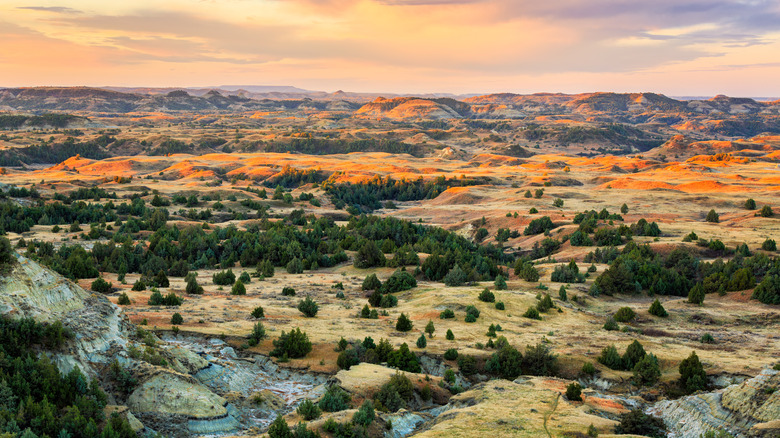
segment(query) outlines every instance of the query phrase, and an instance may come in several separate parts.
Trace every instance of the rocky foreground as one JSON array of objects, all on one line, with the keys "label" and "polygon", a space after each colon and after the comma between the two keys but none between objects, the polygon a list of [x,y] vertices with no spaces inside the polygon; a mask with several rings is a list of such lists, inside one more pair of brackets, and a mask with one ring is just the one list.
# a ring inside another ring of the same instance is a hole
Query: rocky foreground
[{"label": "rocky foreground", "polygon": [[[26,258],[17,255],[18,263],[12,273],[0,282],[0,312],[13,317],[32,317],[39,321],[61,321],[75,335],[66,350],[48,353],[64,373],[77,366],[87,375],[98,378],[112,396],[110,410],[124,414],[137,430],[156,431],[175,437],[218,435],[259,435],[278,414],[287,414],[290,422],[299,421],[293,409],[301,400],[320,398],[327,383],[337,383],[358,400],[369,398],[396,373],[381,365],[361,364],[331,377],[282,369],[266,356],[239,357],[223,340],[169,335],[162,340],[130,323],[121,310],[100,294],[92,293]],[[709,431],[725,431],[737,437],[780,437],[780,371],[765,369],[757,376],[717,391],[649,404],[639,397],[609,393],[607,383],[585,385],[582,402],[567,401],[564,395],[568,380],[525,376],[514,381],[494,380],[472,385],[457,376],[466,391],[454,397],[436,384],[444,370],[440,363],[425,356],[423,363],[426,374],[407,374],[414,383],[435,388],[430,401],[415,400],[407,410],[381,415],[380,422],[393,427],[378,433],[397,438],[413,435],[422,437],[517,436],[576,436],[592,425],[602,433],[611,433],[621,412],[638,407],[664,419],[673,437],[697,437]],[[122,393],[108,371],[114,361],[137,378],[137,385],[127,394]],[[349,419],[351,411],[343,411],[333,417]],[[324,418],[309,424],[316,429]]]}]

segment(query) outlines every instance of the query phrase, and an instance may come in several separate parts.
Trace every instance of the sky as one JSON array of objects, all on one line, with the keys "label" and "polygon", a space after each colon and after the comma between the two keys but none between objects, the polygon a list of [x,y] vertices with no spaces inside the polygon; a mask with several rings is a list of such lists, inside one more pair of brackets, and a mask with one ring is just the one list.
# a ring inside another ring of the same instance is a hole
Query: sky
[{"label": "sky", "polygon": [[398,93],[585,92],[658,92],[673,96],[711,96],[717,94],[760,97],[780,96],[780,0],[163,0],[116,0],[28,1],[0,0],[0,87],[81,85],[92,86],[203,87],[223,85],[290,85],[313,90]]}]

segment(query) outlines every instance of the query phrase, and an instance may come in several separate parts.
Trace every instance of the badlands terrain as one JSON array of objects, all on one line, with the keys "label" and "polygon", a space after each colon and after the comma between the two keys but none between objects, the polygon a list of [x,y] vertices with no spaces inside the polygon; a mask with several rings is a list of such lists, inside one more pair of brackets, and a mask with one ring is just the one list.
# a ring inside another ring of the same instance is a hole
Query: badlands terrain
[{"label": "badlands terrain", "polygon": [[[780,103],[725,97],[685,101],[651,93],[391,97],[285,89],[277,91],[29,88],[0,90],[0,230],[9,243],[0,255],[0,300],[6,341],[28,339],[25,352],[54,363],[64,377],[76,369],[95,385],[96,412],[76,409],[105,436],[110,425],[116,436],[199,436],[456,437],[507,436],[530,437],[636,436],[711,437],[780,437],[780,268]],[[25,410],[6,400],[0,416],[5,433],[28,428],[37,435],[90,436],[74,422],[70,402],[58,404],[47,427],[17,412]],[[2,364],[2,382],[19,401],[25,396],[11,365]],[[18,321],[34,321],[45,336],[27,339]],[[64,339],[52,342],[51,328],[64,326]]]}]

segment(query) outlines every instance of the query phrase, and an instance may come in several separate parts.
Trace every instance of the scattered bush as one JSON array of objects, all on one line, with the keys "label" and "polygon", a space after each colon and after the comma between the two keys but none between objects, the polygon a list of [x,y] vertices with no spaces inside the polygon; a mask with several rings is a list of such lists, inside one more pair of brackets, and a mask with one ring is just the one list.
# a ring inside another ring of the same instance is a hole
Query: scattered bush
[{"label": "scattered bush", "polygon": [[322,412],[318,405],[307,399],[300,403],[296,410],[297,413],[306,421],[310,421],[319,418]]},{"label": "scattered bush", "polygon": [[655,300],[651,305],[649,309],[649,313],[652,315],[660,317],[667,317],[668,313],[658,299],[655,299]]},{"label": "scattered bush", "polygon": [[234,283],[231,290],[231,295],[246,295],[246,289],[242,281],[239,280]]},{"label": "scattered bush", "polygon": [[408,332],[413,328],[413,324],[409,318],[403,313],[401,313],[397,320],[396,326],[395,327],[397,331],[404,332]]},{"label": "scattered bush", "polygon": [[295,296],[296,294],[294,288],[290,287],[284,287],[282,290],[282,296]]},{"label": "scattered bush", "polygon": [[495,303],[495,308],[498,310],[505,310],[505,304],[502,302],[500,301]]},{"label": "scattered bush", "polygon": [[636,316],[635,312],[629,307],[622,307],[614,314],[614,320],[618,322],[626,323],[632,321]]},{"label": "scattered bush", "polygon": [[708,213],[705,220],[708,222],[713,223],[719,223],[719,214],[713,209],[708,212]]},{"label": "scattered bush", "polygon": [[266,333],[263,325],[261,322],[257,322],[253,327],[253,331],[250,334],[248,338],[248,345],[252,346],[256,346],[260,341],[266,337]]},{"label": "scattered bush", "polygon": [[131,303],[131,301],[129,297],[126,293],[122,293],[119,297],[117,303],[119,305],[130,305]]},{"label": "scattered bush", "polygon": [[452,333],[451,329],[448,329],[445,336],[446,339],[451,341],[455,339],[453,332]]},{"label": "scattered bush", "polygon": [[707,377],[702,365],[694,350],[690,356],[682,361],[679,366],[680,378],[680,386],[688,394],[705,389],[707,385]]},{"label": "scattered bush", "polygon": [[178,313],[174,313],[171,318],[170,323],[174,325],[179,325],[183,323],[183,318],[181,314],[177,312]]},{"label": "scattered bush", "polygon": [[619,326],[618,324],[613,317],[609,317],[605,323],[603,327],[605,330],[610,331],[614,331],[619,330]]},{"label": "scattered bush", "polygon": [[478,298],[480,301],[487,302],[495,302],[495,296],[489,289],[485,288],[479,295]]},{"label": "scattered bush", "polygon": [[447,360],[456,360],[458,357],[458,353],[457,349],[453,348],[450,348],[445,351],[444,355],[444,359]]},{"label": "scattered bush", "polygon": [[257,319],[264,318],[264,310],[262,306],[257,306],[251,313],[252,317]]},{"label": "scattered bush", "polygon": [[445,309],[445,310],[441,312],[439,316],[441,320],[442,319],[451,319],[455,317],[455,316],[454,312],[450,309]]},{"label": "scattered bush", "polygon": [[217,273],[213,274],[212,279],[214,284],[218,285],[227,286],[235,284],[236,279],[235,275],[232,270],[228,270]]},{"label": "scattered bush", "polygon": [[766,251],[776,251],[777,249],[776,241],[772,239],[768,238],[762,243],[762,244],[761,248]]},{"label": "scattered bush", "polygon": [[666,428],[663,420],[644,413],[639,409],[634,409],[620,416],[620,422],[615,429],[615,434],[626,434],[646,436],[653,438],[666,438]]},{"label": "scattered bush", "polygon": [[528,309],[523,315],[525,317],[531,319],[540,320],[542,319],[539,312],[536,307],[531,306]]},{"label": "scattered bush", "polygon": [[336,385],[330,385],[323,396],[318,403],[319,408],[323,411],[328,412],[337,412],[348,409],[351,401],[351,396],[345,391]]},{"label": "scattered bush", "polygon": [[763,206],[759,213],[759,216],[764,217],[773,217],[774,215],[773,211],[769,205],[764,205],[766,206]]},{"label": "scattered bush", "polygon": [[382,285],[381,281],[377,278],[376,274],[369,274],[364,280],[361,286],[362,290],[377,290],[381,289]]},{"label": "scattered bush", "polygon": [[299,311],[307,317],[315,317],[318,311],[318,304],[308,296],[305,299],[300,301],[297,307]]},{"label": "scattered bush", "polygon": [[419,373],[421,369],[417,356],[411,351],[406,343],[403,343],[398,349],[388,354],[387,362],[388,366],[397,368],[404,371],[415,373]]},{"label": "scattered bush", "polygon": [[301,358],[306,356],[312,349],[312,345],[306,333],[301,331],[300,328],[296,328],[288,333],[282,332],[279,338],[273,341],[274,350],[270,352],[270,356],[278,357]]},{"label": "scattered bush", "polygon": [[581,393],[582,389],[581,385],[575,382],[568,385],[566,391],[566,398],[570,401],[582,401]]},{"label": "scattered bush", "polygon": [[102,278],[98,278],[91,283],[91,290],[97,292],[106,294],[112,292],[113,288],[112,284]]}]

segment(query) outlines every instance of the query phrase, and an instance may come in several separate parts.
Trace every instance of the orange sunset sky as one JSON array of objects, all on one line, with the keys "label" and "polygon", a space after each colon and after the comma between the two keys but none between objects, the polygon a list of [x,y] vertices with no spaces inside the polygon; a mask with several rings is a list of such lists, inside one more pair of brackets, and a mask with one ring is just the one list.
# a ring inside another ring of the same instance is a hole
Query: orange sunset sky
[{"label": "orange sunset sky", "polygon": [[706,96],[721,93],[737,96],[780,97],[780,1],[776,0],[367,0],[126,0],[22,1],[0,0],[0,87],[49,85],[134,86],[213,86],[231,84],[292,85],[307,89],[410,93],[437,92],[465,93],[518,92],[654,91],[677,96]]}]

